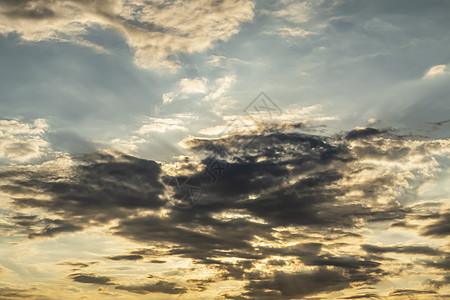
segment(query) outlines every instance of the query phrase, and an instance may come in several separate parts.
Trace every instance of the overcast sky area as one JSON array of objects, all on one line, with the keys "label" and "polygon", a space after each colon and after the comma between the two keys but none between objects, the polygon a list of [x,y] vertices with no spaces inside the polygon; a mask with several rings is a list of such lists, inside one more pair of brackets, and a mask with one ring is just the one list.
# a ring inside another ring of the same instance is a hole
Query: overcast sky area
[{"label": "overcast sky area", "polygon": [[237,300],[260,299],[450,299],[450,167],[450,1],[444,0],[260,0],[0,0],[0,299],[232,299]]}]

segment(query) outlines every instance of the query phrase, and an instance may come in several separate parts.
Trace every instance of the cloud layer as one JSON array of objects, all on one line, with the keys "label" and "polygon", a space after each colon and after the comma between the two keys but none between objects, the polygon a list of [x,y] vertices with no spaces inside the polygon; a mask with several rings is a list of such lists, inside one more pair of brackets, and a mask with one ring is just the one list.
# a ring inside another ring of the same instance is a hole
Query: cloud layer
[{"label": "cloud layer", "polygon": [[[0,174],[2,180],[1,191],[8,196],[15,211],[7,224],[15,234],[30,238],[53,237],[95,228],[107,228],[105,233],[140,244],[140,248],[104,257],[104,262],[164,264],[168,258],[186,259],[192,262],[192,271],[179,271],[188,276],[192,272],[207,268],[211,276],[186,279],[160,275],[132,284],[119,276],[102,273],[74,271],[68,278],[79,283],[113,287],[115,291],[141,295],[158,293],[181,295],[207,291],[210,285],[239,280],[243,285],[239,292],[229,290],[218,296],[230,299],[297,299],[317,295],[357,297],[356,288],[369,290],[379,282],[412,268],[399,259],[398,255],[418,263],[418,268],[428,268],[430,280],[422,282],[428,292],[397,290],[390,295],[437,294],[447,280],[438,275],[448,256],[448,249],[426,243],[414,244],[378,245],[367,243],[367,234],[381,228],[424,220],[411,227],[421,235],[441,239],[448,235],[447,214],[420,217],[417,205],[420,185],[441,173],[440,158],[449,155],[448,140],[433,140],[399,135],[387,129],[361,128],[333,137],[318,136],[303,131],[300,123],[288,123],[242,134],[231,135],[218,139],[192,139],[187,144],[203,159],[200,163],[187,159],[174,164],[158,163],[114,152],[88,154],[71,157],[71,163],[57,173],[41,168],[4,169]],[[187,182],[202,189],[202,197],[193,205],[187,205],[191,200],[174,182]],[[218,173],[213,162],[227,163],[228,168]],[[39,215],[27,213],[30,209],[45,212]]]},{"label": "cloud layer", "polygon": [[181,53],[191,53],[205,50],[211,48],[216,41],[225,41],[238,32],[241,23],[252,19],[254,3],[247,0],[205,1],[201,0],[183,1],[143,1],[139,0],[127,1],[118,0],[96,1],[70,1],[20,0],[22,1],[1,1],[0,6],[0,33],[4,35],[16,33],[25,41],[36,42],[50,40],[73,43],[83,46],[91,47],[101,52],[108,52],[108,50],[86,38],[90,30],[100,27],[117,31],[123,34],[128,44],[135,54],[135,61],[138,66],[151,69],[166,68],[177,69],[177,55]]}]

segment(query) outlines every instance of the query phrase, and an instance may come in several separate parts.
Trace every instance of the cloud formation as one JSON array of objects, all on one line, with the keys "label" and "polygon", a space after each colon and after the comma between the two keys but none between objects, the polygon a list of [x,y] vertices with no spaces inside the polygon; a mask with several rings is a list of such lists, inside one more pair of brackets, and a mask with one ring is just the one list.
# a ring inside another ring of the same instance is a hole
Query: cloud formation
[{"label": "cloud formation", "polygon": [[[440,268],[446,264],[447,251],[427,244],[372,245],[364,241],[367,228],[385,226],[418,218],[415,203],[419,185],[440,173],[438,158],[448,156],[448,141],[404,136],[387,129],[361,128],[332,137],[325,137],[304,132],[302,125],[289,123],[213,139],[192,139],[186,143],[202,160],[198,162],[187,159],[174,164],[154,162],[115,152],[102,152],[73,156],[69,165],[58,176],[47,169],[29,168],[4,170],[0,175],[2,179],[1,191],[9,196],[10,202],[17,210],[41,209],[45,215],[14,214],[8,223],[16,233],[32,238],[51,237],[106,226],[108,234],[134,242],[145,247],[103,257],[105,261],[120,263],[167,262],[167,258],[189,259],[195,268],[208,268],[213,274],[196,285],[193,281],[172,281],[169,276],[157,276],[158,281],[130,284],[115,276],[96,275],[88,270],[71,274],[69,278],[76,282],[103,285],[115,285],[115,289],[136,294],[162,293],[183,295],[195,290],[207,291],[210,284],[230,280],[240,280],[245,284],[239,293],[225,292],[222,296],[229,299],[291,299],[341,292],[350,297],[362,297],[351,293],[358,286],[372,286],[408,266],[394,259],[396,254],[420,260],[420,266]],[[178,205],[189,200],[174,184],[174,178],[182,182],[189,177],[202,188],[202,198],[193,206]],[[420,228],[422,235],[443,238],[446,233],[446,214],[431,217]],[[227,163],[229,167],[212,179],[212,161]],[[433,292],[437,293],[446,281],[436,273],[433,278]]]},{"label": "cloud formation", "polygon": [[424,78],[431,78],[448,74],[450,73],[448,70],[448,66],[443,64],[441,65],[437,65],[430,68],[424,76]]},{"label": "cloud formation", "polygon": [[43,137],[49,127],[44,119],[36,119],[33,124],[22,123],[17,120],[0,120],[0,160],[5,158],[15,162],[23,163],[44,156],[49,149],[49,144]]},{"label": "cloud formation", "polygon": [[177,69],[177,55],[181,53],[190,53],[202,51],[211,48],[216,41],[225,41],[238,32],[240,24],[253,18],[253,2],[245,0],[205,1],[201,0],[179,1],[145,1],[139,0],[73,1],[20,0],[22,1],[1,1],[0,6],[0,34],[6,35],[12,33],[17,33],[24,41],[35,42],[50,40],[73,43],[93,48],[103,52],[108,52],[105,48],[90,41],[86,37],[90,30],[100,27],[107,29],[112,29],[124,35],[128,44],[134,51],[136,64],[143,68],[157,69],[163,67]]}]

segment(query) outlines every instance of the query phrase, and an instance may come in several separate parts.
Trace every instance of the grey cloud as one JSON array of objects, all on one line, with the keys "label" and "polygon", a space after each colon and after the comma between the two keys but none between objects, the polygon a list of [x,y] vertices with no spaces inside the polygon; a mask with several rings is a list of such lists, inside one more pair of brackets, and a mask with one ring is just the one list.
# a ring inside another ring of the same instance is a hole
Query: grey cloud
[{"label": "grey cloud", "polygon": [[124,290],[130,292],[140,294],[158,293],[171,294],[183,294],[187,292],[187,288],[182,287],[172,282],[162,281],[162,280],[152,284],[139,285],[129,286],[117,286],[116,289]]},{"label": "grey cloud", "polygon": [[[62,217],[66,223],[82,227],[103,225],[112,220],[118,221],[109,232],[154,248],[135,250],[125,254],[105,257],[110,260],[153,260],[170,255],[193,259],[195,264],[206,266],[216,271],[215,280],[246,280],[245,292],[239,297],[277,299],[313,295],[320,292],[345,289],[357,283],[373,284],[388,274],[382,267],[389,260],[372,256],[366,257],[337,250],[329,251],[327,242],[348,238],[361,238],[354,230],[361,228],[368,222],[400,222],[410,214],[414,215],[412,208],[395,201],[405,193],[409,196],[415,192],[414,179],[421,183],[422,177],[410,178],[411,186],[405,186],[402,175],[388,169],[381,173],[372,172],[378,168],[370,163],[376,156],[378,161],[394,161],[408,158],[411,152],[416,157],[428,157],[434,153],[423,151],[424,145],[439,155],[444,145],[397,135],[357,134],[358,138],[346,139],[347,133],[331,138],[296,132],[297,128],[287,126],[260,133],[234,136],[217,140],[193,140],[190,147],[205,157],[203,164],[214,158],[229,163],[230,169],[214,181],[202,170],[193,175],[201,181],[203,191],[202,198],[192,207],[183,208],[173,205],[172,198],[164,193],[168,186],[161,181],[172,178],[155,162],[121,154],[95,153],[73,156],[75,166],[70,169],[71,176],[59,177],[52,173],[26,169],[3,171],[0,176],[5,183],[1,188],[19,208],[39,207]],[[419,245],[406,245],[387,247],[361,245],[369,254],[395,253],[439,255],[438,249]],[[187,288],[162,281],[155,284],[129,286],[121,285],[116,288],[140,294],[163,292],[178,294],[187,293]],[[273,262],[275,258],[309,266],[312,271],[290,273],[258,270],[254,267],[265,259]],[[16,224],[42,235],[51,235],[59,232],[33,228],[41,218],[17,214],[13,219]],[[79,282],[112,284],[111,279],[87,273],[75,273],[71,278]],[[271,244],[295,240],[294,246],[272,247],[253,244],[258,238]],[[36,199],[39,192],[50,196],[47,201]],[[378,202],[380,195],[392,197],[392,201]],[[397,149],[409,148],[404,154],[392,155]],[[282,231],[285,226],[291,226],[299,233]],[[228,262],[223,258],[240,258],[235,263]],[[179,172],[195,171],[184,166]],[[240,143],[251,141],[244,150]],[[217,142],[217,147],[209,147],[212,142]],[[413,171],[421,166],[410,165]],[[328,237],[319,241],[316,236]],[[298,281],[305,282],[301,285],[293,284]],[[309,241],[300,244],[301,238]],[[365,176],[364,171],[369,171],[370,176]],[[326,280],[330,280],[328,285],[322,284]]]},{"label": "grey cloud", "polygon": [[321,268],[313,271],[293,273],[276,272],[272,278],[265,279],[249,283],[246,287],[249,292],[243,293],[247,298],[243,299],[252,299],[256,298],[263,299],[285,299],[300,298],[321,292],[341,290],[347,288],[352,282],[377,282],[377,272],[373,272],[356,271],[345,274],[339,270]]},{"label": "grey cloud", "polygon": [[[340,197],[353,188],[362,190],[366,199],[376,199],[383,189],[396,180],[395,174],[380,177],[354,187],[331,189],[324,193],[325,188],[343,179],[353,162],[365,157],[376,156],[382,159],[395,159],[408,154],[410,149],[397,155],[395,151],[400,152],[395,145],[391,146],[388,140],[377,146],[373,146],[369,140],[366,144],[353,148],[356,153],[351,154],[345,143],[337,144],[319,137],[299,134],[277,133],[270,133],[261,135],[240,136],[229,141],[225,140],[213,148],[215,159],[228,160],[229,170],[215,182],[204,184],[205,201],[214,201],[219,203],[210,204],[210,207],[231,207],[244,209],[263,219],[268,219],[280,225],[294,224],[313,225],[339,224],[343,226],[351,226],[355,218],[364,218],[376,221],[401,218],[409,211],[400,207],[386,207],[380,211],[371,211],[363,205],[341,203],[330,212],[326,211],[328,204],[336,202],[336,197]],[[193,140],[193,150],[199,151],[211,148],[208,140]],[[303,174],[309,174],[303,179],[299,180],[283,188],[276,188],[283,185],[287,178],[292,178]],[[251,193],[257,195],[256,199],[245,199]],[[242,144],[247,146],[243,152],[240,148]]]},{"label": "grey cloud", "polygon": [[143,259],[143,256],[139,255],[132,254],[128,255],[124,255],[110,256],[106,257],[107,259],[117,261],[123,260],[127,261],[134,261]]},{"label": "grey cloud", "polygon": [[[196,259],[206,264],[211,258],[227,256],[231,257],[258,258],[262,257],[260,253],[255,253],[250,241],[255,234],[265,237],[270,238],[271,227],[267,225],[259,224],[243,220],[219,221],[206,216],[196,215],[185,216],[189,219],[177,219],[175,215],[168,218],[149,217],[135,218],[123,221],[115,228],[116,234],[139,241],[148,243],[153,242],[165,243],[172,246],[169,253],[173,255],[180,255]],[[202,228],[206,229],[211,228],[205,232],[200,231]],[[212,263],[218,263],[216,260]]]},{"label": "grey cloud", "polygon": [[93,265],[98,264],[98,262],[73,262],[67,261],[69,262],[64,262],[58,263],[58,265],[67,266],[69,266],[79,268],[86,268]]},{"label": "grey cloud", "polygon": [[385,246],[379,246],[373,245],[365,244],[361,245],[362,249],[369,253],[381,254],[386,253],[395,253],[416,254],[420,254],[433,256],[437,256],[443,253],[438,249],[427,246],[421,245],[407,245]]},{"label": "grey cloud", "polygon": [[345,268],[350,269],[357,269],[365,267],[368,268],[374,268],[380,266],[380,263],[364,259],[365,260],[360,260],[354,257],[348,256],[337,257],[331,256],[321,256],[309,262],[311,265],[322,266],[332,266]]},{"label": "grey cloud", "polygon": [[76,282],[83,283],[91,284],[104,285],[114,285],[114,284],[109,277],[105,276],[101,276],[91,273],[75,273],[70,275],[69,274],[69,278]]},{"label": "grey cloud", "polygon": [[450,234],[450,212],[447,212],[442,214],[439,220],[431,224],[424,227],[422,231],[422,235],[427,236],[437,237],[444,238]]},{"label": "grey cloud", "polygon": [[[444,287],[442,286],[449,285],[450,283],[450,275],[445,275],[440,278],[441,279],[434,280],[436,279],[431,279],[427,281],[427,283],[438,289]],[[445,297],[447,296],[442,296]]]},{"label": "grey cloud", "polygon": [[376,299],[380,298],[379,295],[378,295],[374,293],[369,293],[365,294],[362,294],[350,296],[341,298],[342,299]]},{"label": "grey cloud", "polygon": [[436,291],[430,290],[424,290],[406,289],[396,289],[389,294],[389,296],[401,296],[414,297],[414,295],[425,294],[437,294]]},{"label": "grey cloud", "polygon": [[156,264],[163,264],[167,262],[163,260],[162,260],[152,260],[149,262]]},{"label": "grey cloud", "polygon": [[365,128],[363,129],[355,129],[346,134],[346,138],[350,140],[352,140],[362,138],[375,136],[381,134],[385,132],[374,128]]},{"label": "grey cloud", "polygon": [[30,293],[31,291],[30,290],[13,288],[5,287],[0,287],[0,297],[2,297],[2,299],[11,299],[24,298],[28,299],[34,296]]},{"label": "grey cloud", "polygon": [[[73,171],[75,175],[67,177],[63,180],[55,180],[55,174],[49,174],[45,172],[5,172],[0,174],[1,178],[6,179],[10,183],[2,185],[0,189],[4,192],[12,194],[19,193],[27,193],[28,197],[12,196],[14,204],[20,207],[40,207],[53,212],[61,216],[64,220],[53,220],[47,219],[27,221],[32,225],[42,222],[47,223],[42,232],[31,233],[32,236],[50,236],[65,231],[74,231],[82,229],[88,224],[103,223],[115,218],[125,218],[132,210],[145,209],[157,209],[165,204],[161,196],[164,187],[159,178],[161,172],[160,167],[157,163],[123,155],[116,159],[111,155],[97,153],[89,155],[79,155],[76,159],[77,163],[73,170],[68,169],[69,173]],[[42,194],[49,195],[51,200],[40,200],[35,198]],[[27,225],[25,220],[19,220],[18,224]]]},{"label": "grey cloud", "polygon": [[[82,227],[75,225],[70,222],[63,220],[59,219],[41,218],[37,216],[23,216],[20,215],[11,217],[12,223],[16,225],[16,231],[23,232],[27,234],[29,238],[42,237],[52,237],[59,234],[73,232],[78,231],[82,229]],[[21,230],[17,227],[22,227],[26,229]]]},{"label": "grey cloud", "polygon": [[450,255],[448,254],[446,254],[446,255],[444,258],[431,260],[425,260],[424,263],[426,266],[435,268],[447,271],[450,270]]}]

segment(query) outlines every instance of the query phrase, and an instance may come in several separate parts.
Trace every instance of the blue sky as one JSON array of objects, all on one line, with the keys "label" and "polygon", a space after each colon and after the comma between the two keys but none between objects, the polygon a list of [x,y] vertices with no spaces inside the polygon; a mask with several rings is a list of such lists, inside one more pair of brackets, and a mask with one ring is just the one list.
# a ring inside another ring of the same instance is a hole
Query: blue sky
[{"label": "blue sky", "polygon": [[[39,118],[47,119],[53,131],[70,132],[89,142],[109,143],[116,138],[126,139],[132,130],[141,126],[146,117],[164,118],[174,114],[190,113],[199,118],[195,123],[204,127],[221,122],[225,115],[241,113],[241,109],[263,90],[274,99],[287,112],[294,105],[304,106],[321,105],[322,114],[340,119],[333,124],[342,130],[367,125],[368,119],[376,119],[390,126],[409,128],[413,130],[428,130],[428,122],[446,121],[448,114],[448,91],[446,67],[436,76],[426,78],[425,74],[435,66],[446,66],[449,61],[446,12],[446,3],[437,1],[413,3],[398,1],[394,4],[383,1],[370,2],[364,5],[345,1],[279,2],[264,1],[253,3],[238,2],[248,9],[230,25],[235,34],[219,30],[214,37],[214,28],[204,27],[207,46],[191,46],[198,43],[196,34],[185,42],[194,50],[169,50],[155,63],[151,55],[140,57],[141,46],[132,44],[133,33],[124,33],[113,29],[101,20],[83,20],[75,26],[67,20],[61,25],[55,19],[55,28],[34,28],[32,24],[44,21],[24,18],[20,28],[15,28],[13,18],[8,19],[3,30],[1,61],[3,70],[1,110],[4,118],[21,118],[25,122]],[[180,82],[184,79],[194,80],[204,78],[207,90],[191,94],[180,92]],[[221,100],[201,101],[206,95],[218,91],[222,78],[228,78],[230,82],[221,92]],[[171,104],[162,104],[164,95],[175,93],[176,97]],[[163,9],[176,11],[178,3],[168,3]],[[187,124],[188,133],[197,134],[194,124]],[[182,31],[182,23],[173,22],[172,29]],[[145,23],[139,24],[138,28],[145,30]],[[169,139],[172,144],[180,135]],[[133,9],[131,2],[123,7]],[[154,34],[149,28],[145,33]]]},{"label": "blue sky", "polygon": [[[71,292],[69,297],[116,297],[126,299],[137,297],[204,299],[303,299],[359,297],[445,297],[449,292],[443,266],[448,262],[449,245],[445,241],[448,216],[448,151],[450,104],[450,39],[448,35],[450,6],[448,1],[367,0],[269,1],[231,0],[214,1],[112,0],[103,1],[69,0],[0,0],[0,126],[1,206],[4,253],[0,252],[0,272],[8,275],[0,281],[0,297],[15,299],[13,293],[46,300],[54,283],[61,295]],[[171,206],[177,194],[167,195],[167,179],[195,178],[208,171],[208,159],[220,157],[218,161],[236,167],[235,174],[204,183],[202,202],[189,208],[189,214]],[[263,91],[281,111],[259,123],[244,110]],[[210,238],[242,221],[242,227],[257,232],[253,235],[245,231],[229,238],[229,245],[218,238],[213,258],[193,252],[212,248]],[[291,197],[309,175],[314,185],[315,205],[296,211],[295,207],[306,205],[302,195],[293,201]],[[296,244],[301,233],[308,235],[297,250],[256,250],[258,241]],[[339,234],[322,228],[332,206],[351,223],[335,220]],[[146,236],[135,228],[149,226],[154,222],[167,232],[167,239]],[[58,249],[38,266],[23,257],[31,251],[36,258],[49,249]],[[190,213],[194,224],[210,234],[202,237],[203,231],[181,232]],[[131,280],[148,273],[148,264],[157,274],[150,283]],[[239,156],[224,157],[207,146],[214,143]],[[33,278],[37,274],[44,276],[45,289],[29,290],[24,285],[39,285]],[[316,278],[344,278],[328,288],[318,285]],[[311,222],[293,221],[287,225],[292,209]],[[407,274],[407,265],[388,263],[390,259],[421,265]],[[296,290],[289,286],[298,281],[310,282],[310,288]],[[155,245],[168,242],[174,250],[167,254]],[[92,206],[92,212],[84,212],[78,207],[105,198]],[[187,233],[199,249],[178,239]],[[245,249],[250,246],[262,256],[249,258]],[[291,230],[286,242],[275,232]],[[75,266],[71,274],[53,268]],[[337,234],[335,244],[325,242],[325,237]],[[222,246],[235,255],[219,255]],[[333,201],[324,200],[328,191],[333,190]],[[255,168],[263,168],[263,175],[255,175]],[[279,215],[266,213],[263,209],[279,211]],[[366,252],[362,258],[353,244]],[[183,283],[180,273],[193,280]],[[353,201],[362,198],[364,209]],[[101,211],[111,206],[111,216]],[[208,270],[209,278],[197,275]],[[357,295],[358,286],[368,289]],[[416,283],[409,286],[402,276]],[[113,245],[111,251],[103,250],[106,245]],[[82,242],[72,247],[74,238]],[[268,265],[270,273],[260,273]]]}]

